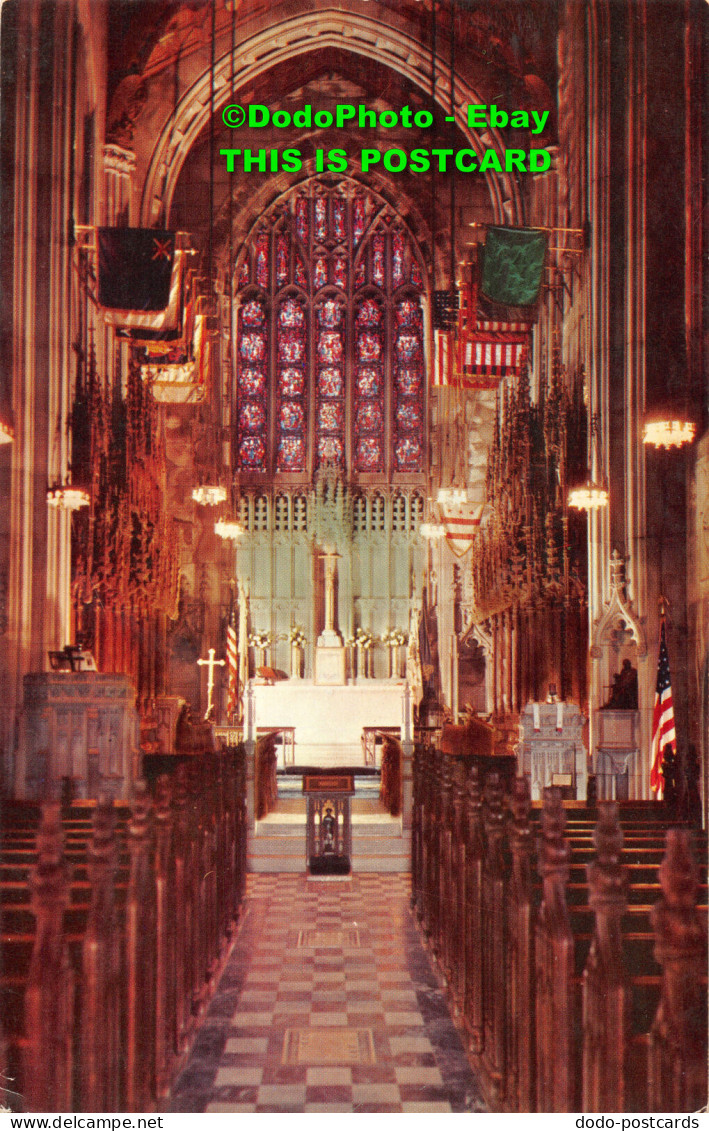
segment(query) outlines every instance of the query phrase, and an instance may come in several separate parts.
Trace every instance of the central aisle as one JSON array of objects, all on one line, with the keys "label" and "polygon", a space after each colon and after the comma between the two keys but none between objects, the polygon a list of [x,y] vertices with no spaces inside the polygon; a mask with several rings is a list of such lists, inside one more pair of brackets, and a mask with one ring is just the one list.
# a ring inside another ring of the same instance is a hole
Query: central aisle
[{"label": "central aisle", "polygon": [[308,880],[304,875],[250,875],[245,915],[233,950],[215,996],[195,1040],[191,1056],[170,1097],[167,1110],[179,1112],[466,1112],[487,1110],[409,912],[409,875],[361,874],[344,881]]}]

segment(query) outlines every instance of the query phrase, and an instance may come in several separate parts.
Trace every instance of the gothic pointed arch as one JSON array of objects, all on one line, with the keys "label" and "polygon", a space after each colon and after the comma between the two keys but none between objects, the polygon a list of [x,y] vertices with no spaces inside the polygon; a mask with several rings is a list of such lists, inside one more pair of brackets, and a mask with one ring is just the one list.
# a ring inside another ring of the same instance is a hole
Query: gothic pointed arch
[{"label": "gothic pointed arch", "polygon": [[[141,193],[140,210],[141,222],[148,227],[162,217],[168,217],[180,172],[189,152],[208,123],[213,102],[217,116],[232,100],[233,92],[247,89],[269,70],[285,62],[292,63],[314,51],[339,51],[376,62],[427,95],[431,89],[431,53],[418,36],[396,30],[369,16],[334,8],[305,12],[271,26],[264,27],[239,42],[236,65],[227,34],[219,40],[213,68],[205,68],[184,92],[163,125],[150,156]],[[452,74],[456,114],[461,140],[481,157],[485,150],[494,148],[499,158],[505,150],[504,134],[491,124],[483,128],[468,127],[465,107],[488,102],[478,80],[457,68]],[[513,173],[488,171],[484,174],[496,223],[523,223],[525,205],[518,180]],[[443,115],[451,112],[451,70],[440,68],[433,97]]]}]

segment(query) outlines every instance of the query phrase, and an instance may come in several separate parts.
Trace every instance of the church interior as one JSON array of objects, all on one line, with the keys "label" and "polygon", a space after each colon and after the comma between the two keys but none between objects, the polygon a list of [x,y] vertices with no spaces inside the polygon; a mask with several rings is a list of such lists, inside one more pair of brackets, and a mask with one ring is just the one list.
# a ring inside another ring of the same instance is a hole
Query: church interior
[{"label": "church interior", "polygon": [[0,343],[0,794],[0,1053],[4,1110],[52,1112],[692,1112],[707,1104],[707,807],[709,800],[709,445],[706,427],[707,8],[696,0],[4,0],[0,41]]}]

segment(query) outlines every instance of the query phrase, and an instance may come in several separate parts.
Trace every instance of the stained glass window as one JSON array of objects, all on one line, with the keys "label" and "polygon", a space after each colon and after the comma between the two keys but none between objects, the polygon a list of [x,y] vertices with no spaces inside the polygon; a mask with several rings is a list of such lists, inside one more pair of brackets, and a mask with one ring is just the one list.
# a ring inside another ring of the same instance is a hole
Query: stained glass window
[{"label": "stained glass window", "polygon": [[268,286],[269,249],[269,239],[267,231],[260,231],[257,237],[256,246],[255,269],[256,281],[260,287],[265,288]]},{"label": "stained glass window", "polygon": [[319,194],[315,199],[314,209],[315,215],[315,238],[319,241],[324,241],[327,236],[327,198]]},{"label": "stained glass window", "polygon": [[333,229],[335,238],[342,241],[345,239],[346,231],[345,223],[346,207],[346,200],[336,197],[333,203]]},{"label": "stained glass window", "polygon": [[350,182],[333,183],[324,177],[281,198],[240,253],[236,275],[238,293],[235,433],[236,459],[239,472],[307,476],[327,462],[355,475],[416,474],[423,472],[425,381],[422,294],[423,278],[419,259],[405,225],[386,202]]},{"label": "stained glass window", "polygon": [[422,467],[423,404],[422,395],[424,367],[422,311],[419,302],[411,298],[405,298],[396,303],[394,325],[394,442],[395,469],[402,472],[419,471]]},{"label": "stained glass window", "polygon": [[277,238],[276,265],[276,280],[279,287],[284,285],[288,281],[289,273],[289,247],[286,235],[280,234]]},{"label": "stained glass window", "polygon": [[276,373],[278,411],[277,418],[277,456],[276,465],[278,471],[299,472],[305,470],[305,441],[306,419],[305,395],[306,383],[305,375],[306,359],[306,315],[303,302],[294,297],[287,297],[279,305],[277,317]]},{"label": "stained glass window", "polygon": [[317,384],[317,412],[315,425],[317,441],[316,462],[318,466],[325,463],[344,467],[345,400],[344,359],[344,305],[334,297],[317,305],[316,312],[316,346],[318,371]]},{"label": "stained glass window", "polygon": [[362,472],[378,472],[384,469],[385,456],[384,445],[384,393],[383,362],[384,342],[383,338],[384,316],[382,305],[375,298],[365,298],[359,306],[355,319],[355,441],[354,459],[356,470]]},{"label": "stained glass window", "polygon": [[264,303],[253,299],[244,303],[238,314],[239,342],[237,365],[237,378],[238,390],[237,441],[239,465],[245,470],[266,471],[266,438],[265,434],[267,382],[266,375],[267,343],[267,328]]}]

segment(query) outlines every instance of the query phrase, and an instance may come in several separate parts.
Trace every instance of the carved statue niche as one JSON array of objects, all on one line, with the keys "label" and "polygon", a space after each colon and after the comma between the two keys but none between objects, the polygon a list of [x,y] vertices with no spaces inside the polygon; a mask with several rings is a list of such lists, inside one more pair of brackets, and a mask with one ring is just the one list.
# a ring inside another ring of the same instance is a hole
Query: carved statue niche
[{"label": "carved statue niche", "polygon": [[491,709],[489,698],[488,667],[492,653],[492,641],[481,625],[471,623],[459,639],[458,654],[459,699],[465,708],[469,707],[478,714],[488,714]]},{"label": "carved statue niche", "polygon": [[644,628],[639,618],[635,614],[625,592],[625,563],[615,549],[610,559],[611,575],[611,596],[594,628],[590,650],[592,659],[606,659],[611,666],[620,665],[619,671],[614,675],[607,702],[603,704],[604,709],[638,710],[638,682],[637,667],[632,663],[648,655]]},{"label": "carved statue niche", "polygon": [[458,655],[459,671],[458,677],[459,683],[459,699],[474,711],[480,714],[486,714],[488,709],[486,686],[486,673],[487,659],[484,647],[474,636],[470,635],[459,649]]}]

